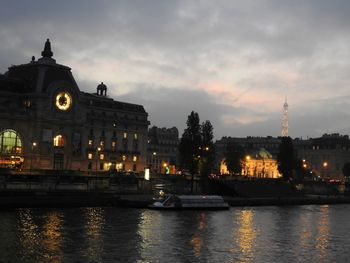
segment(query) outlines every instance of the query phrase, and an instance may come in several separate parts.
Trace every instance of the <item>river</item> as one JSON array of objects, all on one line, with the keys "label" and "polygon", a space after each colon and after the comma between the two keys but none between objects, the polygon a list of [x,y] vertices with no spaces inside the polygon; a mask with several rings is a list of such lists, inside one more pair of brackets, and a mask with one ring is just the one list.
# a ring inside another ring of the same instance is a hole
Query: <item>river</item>
[{"label": "river", "polygon": [[332,205],[310,206],[291,206],[279,207],[275,206],[257,207],[232,207],[226,211],[157,211],[141,209],[113,208],[42,209],[18,209],[0,212],[0,262],[134,262],[138,263],[159,262],[334,262],[350,262],[350,205]]}]

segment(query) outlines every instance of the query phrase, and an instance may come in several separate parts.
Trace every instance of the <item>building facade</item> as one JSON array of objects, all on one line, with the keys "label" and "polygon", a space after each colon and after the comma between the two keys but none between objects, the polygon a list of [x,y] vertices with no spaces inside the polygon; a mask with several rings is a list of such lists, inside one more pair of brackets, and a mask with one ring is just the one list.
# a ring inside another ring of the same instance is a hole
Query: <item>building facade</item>
[{"label": "building facade", "polygon": [[265,149],[267,151],[272,155],[272,159],[276,159],[279,150],[279,146],[281,141],[280,138],[273,137],[269,136],[265,137],[253,137],[249,136],[244,138],[232,137],[223,137],[215,142],[216,152],[216,167],[220,167],[225,157],[226,148],[229,143],[234,143],[240,145],[244,149],[246,153],[252,154],[257,152],[261,149]]},{"label": "building facade", "polygon": [[323,179],[332,179],[343,180],[343,174],[342,169],[345,163],[350,162],[350,141],[348,135],[341,135],[337,133],[333,134],[325,134],[321,137],[304,140],[295,139],[293,143],[298,156],[303,162],[304,168],[310,171],[313,176]]},{"label": "building facade", "polygon": [[167,173],[174,174],[176,171],[177,159],[178,151],[179,135],[177,127],[169,128],[159,128],[154,126],[148,130],[148,139],[147,160],[148,166],[153,173]]},{"label": "building facade", "polygon": [[6,73],[0,76],[0,166],[25,169],[74,170],[94,172],[112,170],[141,172],[146,167],[148,119],[148,115],[143,106],[116,101],[107,96],[107,86],[102,83],[98,85],[96,94],[80,91],[69,67],[56,63],[49,40],[47,40],[41,58],[37,60],[33,57],[30,63],[10,67]]},{"label": "building facade", "polygon": [[[343,176],[342,168],[344,167],[344,164],[350,162],[350,141],[348,135],[341,135],[337,133],[333,134],[324,134],[322,137],[316,138],[303,139],[297,138],[293,140],[293,144],[296,158],[302,161],[303,168],[310,174],[310,177],[327,180],[331,179],[342,180]],[[233,142],[243,147],[247,155],[251,156],[252,158],[249,162],[249,174],[254,174],[258,175],[265,174],[267,162],[271,168],[278,165],[272,162],[276,160],[279,150],[280,138],[270,137],[252,137],[240,138],[224,137],[216,142],[217,156],[217,166],[220,167],[220,173],[226,173],[224,163],[226,147],[228,143]],[[267,152],[271,153],[271,158],[259,158],[253,157],[257,155],[251,153],[260,151],[258,149],[266,149]],[[278,176],[274,168],[273,177]],[[261,169],[259,173],[259,167],[264,167],[264,174]],[[246,173],[245,168],[242,169],[242,174]],[[272,160],[268,163],[267,159]],[[252,164],[253,161],[258,165]]]},{"label": "building facade", "polygon": [[281,177],[281,175],[278,170],[278,164],[277,162],[270,153],[263,148],[258,151],[252,154],[247,155],[244,160],[242,167],[242,171],[241,174],[248,177],[261,178],[277,178]]},{"label": "building facade", "polygon": [[[241,175],[243,176],[255,178],[280,178],[281,176],[278,170],[278,164],[276,160],[272,156],[269,152],[262,148],[258,151],[254,153],[248,153],[242,161],[242,166]],[[220,162],[220,174],[223,175],[231,173],[227,168],[227,166],[224,159]]]}]

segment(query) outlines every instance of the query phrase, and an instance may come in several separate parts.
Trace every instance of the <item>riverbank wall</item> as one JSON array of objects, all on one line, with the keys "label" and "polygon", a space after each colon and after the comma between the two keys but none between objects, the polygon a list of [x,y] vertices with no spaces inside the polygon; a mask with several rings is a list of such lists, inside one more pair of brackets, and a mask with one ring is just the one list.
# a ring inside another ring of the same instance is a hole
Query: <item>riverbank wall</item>
[{"label": "riverbank wall", "polygon": [[[150,180],[131,175],[113,176],[104,176],[56,174],[44,175],[26,174],[1,174],[0,179],[0,208],[27,207],[68,207],[91,206],[113,206],[136,207],[147,207],[160,192],[180,194],[203,194],[203,182],[197,179],[193,181],[193,186],[190,178],[166,175],[155,177]],[[206,194],[212,194],[224,196],[228,203],[232,206],[286,205],[323,204],[350,203],[350,198],[342,193],[336,186],[317,183],[307,183],[298,189],[293,185],[281,181],[271,180],[248,180],[233,178],[235,179],[213,179],[206,182]]]}]

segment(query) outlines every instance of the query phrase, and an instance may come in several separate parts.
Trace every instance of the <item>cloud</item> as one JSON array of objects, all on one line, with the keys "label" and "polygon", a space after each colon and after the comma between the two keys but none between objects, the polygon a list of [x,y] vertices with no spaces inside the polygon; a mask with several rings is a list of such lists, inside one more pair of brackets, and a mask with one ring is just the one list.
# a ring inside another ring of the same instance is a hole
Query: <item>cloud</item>
[{"label": "cloud", "polygon": [[349,133],[350,129],[345,123],[350,107],[344,100],[349,95],[350,43],[349,21],[350,2],[345,0],[328,1],[324,0],[290,1],[285,0],[199,1],[176,0],[172,1],[151,0],[115,1],[69,1],[51,2],[41,0],[15,1],[4,0],[0,12],[0,72],[5,72],[10,65],[25,63],[34,55],[39,56],[46,38],[51,38],[55,60],[59,63],[70,66],[81,89],[91,91],[102,81],[107,83],[110,93],[117,98],[143,104],[149,112],[152,124],[182,128],[191,109],[197,111],[203,120],[208,119],[212,121],[217,136],[279,135],[282,115],[282,105],[287,94],[290,105],[290,132],[292,136],[318,135],[322,130]]},{"label": "cloud", "polygon": [[214,134],[217,139],[228,134],[235,134],[238,136],[259,136],[261,130],[257,129],[248,130],[257,122],[262,126],[269,122],[268,129],[263,129],[266,135],[272,134],[274,125],[270,125],[276,116],[271,116],[256,112],[248,108],[242,107],[237,107],[223,104],[213,95],[204,91],[178,87],[171,89],[166,89],[159,93],[160,88],[142,85],[133,87],[132,91],[120,96],[113,94],[111,95],[118,100],[126,101],[145,105],[145,109],[149,113],[149,117],[151,124],[161,127],[170,127],[175,126],[179,128],[180,134],[186,127],[187,118],[191,111],[198,112],[201,121],[210,120],[214,127]]}]

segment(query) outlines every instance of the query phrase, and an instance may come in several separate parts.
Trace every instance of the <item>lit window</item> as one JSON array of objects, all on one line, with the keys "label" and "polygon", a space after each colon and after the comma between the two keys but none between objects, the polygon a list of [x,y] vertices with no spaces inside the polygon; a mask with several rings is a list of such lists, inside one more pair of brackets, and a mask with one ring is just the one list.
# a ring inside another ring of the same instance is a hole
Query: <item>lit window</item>
[{"label": "lit window", "polygon": [[93,145],[93,140],[91,139],[88,140],[88,145],[91,146]]},{"label": "lit window", "polygon": [[126,160],[126,156],[124,154],[122,157],[123,162],[124,161]]},{"label": "lit window", "polygon": [[4,153],[9,154],[9,153],[16,154],[20,154],[22,151],[22,141],[19,135],[16,131],[12,130],[5,130],[0,133],[0,153]]},{"label": "lit window", "polygon": [[54,137],[53,143],[55,147],[64,147],[64,140],[62,135],[58,135]]},{"label": "lit window", "polygon": [[125,140],[127,138],[127,134],[128,133],[124,132],[123,137]]},{"label": "lit window", "polygon": [[112,141],[112,145],[111,143],[112,148],[115,148],[116,146],[116,141]]},{"label": "lit window", "polygon": [[100,154],[100,160],[104,160],[104,154]]},{"label": "lit window", "polygon": [[137,156],[133,156],[133,161],[136,162],[137,160]]},{"label": "lit window", "polygon": [[104,141],[102,139],[100,142],[100,146],[104,146]]},{"label": "lit window", "polygon": [[24,102],[24,106],[28,108],[31,107],[32,103],[30,100],[25,100]]},{"label": "lit window", "polygon": [[136,132],[134,135],[134,139],[137,140],[138,138],[138,134]]},{"label": "lit window", "polygon": [[88,153],[88,158],[90,161],[93,157],[93,154],[92,153]]}]

